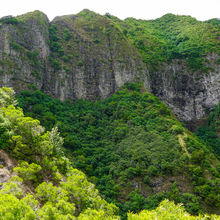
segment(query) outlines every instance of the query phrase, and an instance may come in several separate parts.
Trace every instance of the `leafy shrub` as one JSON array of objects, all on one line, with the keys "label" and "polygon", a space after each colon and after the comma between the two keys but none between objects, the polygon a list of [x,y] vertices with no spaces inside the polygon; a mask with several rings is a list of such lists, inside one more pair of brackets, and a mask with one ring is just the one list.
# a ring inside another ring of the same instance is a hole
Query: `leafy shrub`
[{"label": "leafy shrub", "polygon": [[50,61],[51,64],[55,70],[60,70],[61,68],[61,64],[56,60],[51,58]]},{"label": "leafy shrub", "polygon": [[19,44],[14,41],[10,42],[10,47],[15,50],[20,51],[24,50],[23,49],[23,47]]},{"label": "leafy shrub", "polygon": [[185,219],[194,220],[199,219],[201,220],[205,218],[217,219],[218,218],[216,215],[208,216],[207,215],[203,216],[192,216],[184,210],[184,208],[180,205],[182,204],[175,205],[174,202],[171,202],[167,200],[165,200],[160,203],[160,204],[156,209],[151,211],[145,210],[142,211],[138,214],[128,213],[128,220],[149,220],[156,219],[160,220],[177,219],[181,220]]},{"label": "leafy shrub", "polygon": [[77,64],[77,66],[82,67],[84,65],[82,61],[78,61]]},{"label": "leafy shrub", "polygon": [[67,28],[65,28],[64,31],[64,37],[65,41],[69,41],[71,37],[71,34],[69,29]]},{"label": "leafy shrub", "polygon": [[42,169],[40,165],[34,164],[36,163],[28,164],[27,162],[23,161],[18,167],[14,168],[14,172],[25,181],[29,181],[38,182],[40,178],[39,177],[39,173],[41,170]]},{"label": "leafy shrub", "polygon": [[17,18],[10,16],[6,17],[0,19],[0,23],[9,24],[15,25],[19,23],[19,20]]},{"label": "leafy shrub", "polygon": [[100,39],[96,38],[92,41],[97,44],[100,43]]}]

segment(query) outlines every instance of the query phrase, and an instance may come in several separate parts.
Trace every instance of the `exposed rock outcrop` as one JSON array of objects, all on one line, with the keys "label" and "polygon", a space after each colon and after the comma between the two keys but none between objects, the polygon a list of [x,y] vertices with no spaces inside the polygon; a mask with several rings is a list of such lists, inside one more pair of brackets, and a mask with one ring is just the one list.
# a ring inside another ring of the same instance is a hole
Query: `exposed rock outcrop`
[{"label": "exposed rock outcrop", "polygon": [[98,98],[105,98],[112,94],[125,83],[137,80],[143,81],[147,89],[163,100],[173,111],[178,118],[183,121],[190,121],[202,118],[205,114],[207,109],[211,108],[220,101],[220,66],[216,64],[219,57],[214,53],[209,55],[208,57],[210,70],[206,74],[198,72],[190,73],[184,64],[184,59],[173,60],[171,63],[163,65],[149,75],[147,68],[143,61],[138,51],[122,31],[119,26],[106,16],[102,16],[88,10],[85,10],[76,15],[72,15],[56,17],[50,24],[46,15],[41,12],[37,11],[16,17],[18,24],[0,23],[0,86],[6,86],[13,87],[18,91],[32,87],[33,85],[50,95],[61,100],[83,98],[94,100]]},{"label": "exposed rock outcrop", "polygon": [[184,64],[176,60],[170,64],[163,67],[163,71],[154,72],[151,77],[152,92],[157,96],[161,98],[173,111],[177,117],[181,120],[186,122],[195,120],[200,119],[205,116],[207,110],[213,108],[213,106],[220,102],[220,65],[215,64],[218,57],[216,54],[213,54],[208,56],[210,71],[205,74],[199,72],[191,73],[187,70]]},{"label": "exposed rock outcrop", "polygon": [[1,165],[0,170],[0,186],[1,188],[1,184],[8,181],[11,177],[12,173],[12,169],[16,166],[16,161],[8,156],[8,155],[5,151],[1,150],[0,151],[0,167]]},{"label": "exposed rock outcrop", "polygon": [[[62,100],[67,99],[83,98],[90,99],[105,98],[112,94],[126,82],[133,81],[139,78],[140,79],[145,81],[146,86],[149,86],[147,76],[147,72],[145,67],[138,52],[118,29],[114,25],[110,19],[87,10],[85,10],[77,15],[72,15],[60,17],[56,17],[51,24],[56,30],[56,35],[61,48],[53,53],[53,62],[58,61],[61,66],[60,69],[54,72],[54,68],[49,65],[48,72],[50,73],[45,76],[44,90],[48,93]],[[62,59],[60,56],[59,50],[62,51]]]},{"label": "exposed rock outcrop", "polygon": [[17,25],[0,23],[0,86],[9,86],[13,87],[17,90],[25,89],[29,84],[33,83],[40,89],[42,86],[43,81],[42,81],[45,70],[48,54],[49,56],[48,37],[48,33],[49,21],[46,15],[38,11],[30,13],[17,17],[18,23]]}]

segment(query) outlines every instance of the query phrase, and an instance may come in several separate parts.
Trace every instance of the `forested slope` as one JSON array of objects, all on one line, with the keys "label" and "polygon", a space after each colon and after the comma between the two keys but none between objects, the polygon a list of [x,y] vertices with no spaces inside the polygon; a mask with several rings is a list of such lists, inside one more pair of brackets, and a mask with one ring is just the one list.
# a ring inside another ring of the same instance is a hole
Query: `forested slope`
[{"label": "forested slope", "polygon": [[214,109],[210,112],[209,113],[207,117],[208,118],[206,123],[205,124],[205,125],[198,127],[198,128],[195,134],[202,140],[204,141],[204,143],[212,147],[212,151],[215,153],[219,160],[220,158],[220,104],[217,104]]},{"label": "forested slope", "polygon": [[209,148],[191,133],[174,117],[172,113],[158,98],[147,92],[141,84],[128,84],[117,93],[106,99],[94,102],[83,100],[78,100],[73,103],[69,101],[63,103],[52,99],[39,91],[24,91],[18,96],[19,104],[27,115],[38,118],[48,129],[57,124],[64,139],[64,146],[68,151],[74,165],[85,172],[96,185],[107,201],[116,203],[121,208],[121,212],[138,211],[144,208],[150,209],[155,208],[165,197],[184,204],[187,210],[194,214],[202,212],[219,212],[219,162]]},{"label": "forested slope", "polygon": [[[193,217],[167,199],[183,204],[185,209],[192,215],[208,213],[220,214],[220,193],[219,134],[220,68],[219,58],[220,44],[220,32],[219,19],[212,19],[203,23],[191,17],[168,14],[154,20],[139,20],[132,18],[121,20],[109,14],[103,15],[84,9],[79,14],[56,17],[51,23],[43,12],[36,11],[15,17],[5,17],[0,19],[0,86],[12,87],[16,90],[17,102],[13,90],[5,87],[0,90],[0,173],[2,183],[0,193],[0,218],[10,219],[126,219],[127,213],[129,219],[169,218],[179,218],[200,219],[204,217]],[[195,134],[191,133],[183,123],[196,125],[206,122],[203,127],[198,128]]]},{"label": "forested slope", "polygon": [[188,70],[194,72],[198,70],[205,73],[208,69],[204,62],[208,62],[205,56],[211,53],[219,53],[219,39],[218,41],[220,27],[218,20],[214,19],[206,22],[199,21],[190,16],[180,16],[172,14],[167,14],[155,20],[140,20],[133,18],[128,18],[122,21],[111,15],[107,14],[106,16],[113,20],[122,30],[125,35],[131,40],[133,44],[140,52],[144,61],[150,68],[153,72],[153,68],[159,68],[159,64],[171,62],[174,59],[184,60],[184,65],[188,66]]},{"label": "forested slope", "polygon": [[[13,96],[15,92],[8,88],[0,88],[0,143],[1,149],[0,153],[1,159],[1,182],[3,179],[3,184],[1,184],[0,195],[0,219],[10,220],[11,219],[97,219],[117,219],[118,208],[102,199],[94,185],[87,181],[85,174],[78,170],[72,168],[70,163],[63,153],[62,148],[63,139],[59,135],[57,128],[53,128],[50,132],[44,132],[44,128],[40,124],[38,120],[24,116],[21,108],[15,107],[16,103]],[[14,166],[8,167],[9,157],[6,162],[5,150],[14,160]],[[9,173],[7,182],[2,177],[3,173]]]},{"label": "forested slope", "polygon": [[[49,132],[45,132],[38,120],[24,116],[21,108],[16,107],[16,103],[13,90],[6,88],[0,88],[0,144],[1,148],[0,153],[0,159],[1,165],[0,169],[2,182],[0,190],[0,219],[74,219],[83,220],[92,219],[96,220],[109,219],[121,219],[117,216],[118,210],[116,206],[107,202],[102,199],[94,185],[87,181],[86,175],[76,169],[72,168],[71,163],[64,154],[64,150],[62,146],[63,142],[56,127]],[[183,219],[187,216],[188,219],[203,219],[203,216],[194,217],[185,212],[182,207],[176,206],[172,203],[168,201],[163,201],[157,209],[152,211],[145,210],[138,214],[128,213],[128,219],[167,219],[170,217]],[[162,116],[167,115],[168,118],[173,119],[173,117],[168,110],[164,111],[164,105],[143,90],[140,95],[140,85],[130,84],[111,99],[111,105],[117,96],[135,99],[139,97],[140,102],[142,92],[145,98],[149,99],[150,103],[155,102],[160,106]],[[34,93],[26,92],[19,99],[23,101],[29,96],[35,97],[35,103],[40,96],[42,105],[43,97],[50,100],[50,107],[54,101],[58,107],[57,110],[63,105],[63,112],[66,107],[65,104],[55,101],[38,91]],[[115,174],[116,178],[120,176],[131,181],[131,177],[140,176],[142,170],[135,168],[131,164],[130,169],[124,170],[124,174]],[[133,201],[132,206],[136,205],[136,211],[142,207],[140,201],[144,199],[136,192],[130,193],[130,197]],[[178,122],[171,127],[171,133],[180,134],[185,131]],[[177,187],[173,185],[171,190],[164,198],[170,195],[170,199],[175,199],[179,193]],[[156,168],[158,164],[154,164],[148,171],[148,176],[150,172],[158,172],[150,177],[161,175],[161,170]],[[219,219],[217,215],[207,216],[207,218],[214,219]],[[201,169],[205,167],[200,164],[200,168],[194,165],[194,169]],[[127,188],[125,184],[120,180],[121,187]],[[191,213],[193,207],[186,203],[185,206],[191,209]],[[126,159],[118,155],[118,161]],[[151,208],[146,203],[144,208]],[[174,172],[171,165],[170,174]],[[144,181],[149,183],[149,177]],[[211,171],[207,166],[206,172]],[[89,102],[87,102],[87,109],[88,111]],[[133,99],[133,111],[135,105]],[[136,123],[131,119],[130,123]],[[142,160],[136,165],[140,165],[141,161],[146,162]],[[70,103],[66,103],[66,105],[73,105]],[[153,198],[148,198],[150,202]],[[129,158],[130,162],[134,159]],[[132,210],[131,206],[127,209]],[[123,207],[122,211],[127,210]]]}]

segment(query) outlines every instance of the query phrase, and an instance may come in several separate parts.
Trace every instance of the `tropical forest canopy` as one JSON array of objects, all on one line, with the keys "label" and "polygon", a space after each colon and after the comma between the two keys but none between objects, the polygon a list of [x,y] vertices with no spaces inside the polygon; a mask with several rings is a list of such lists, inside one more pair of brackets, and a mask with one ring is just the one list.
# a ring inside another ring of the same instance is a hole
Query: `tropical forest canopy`
[{"label": "tropical forest canopy", "polygon": [[[215,156],[216,148],[201,141],[190,132],[175,118],[170,110],[158,98],[147,92],[141,84],[129,83],[111,97],[100,101],[93,102],[80,99],[74,102],[68,101],[63,103],[53,99],[39,91],[23,91],[18,97],[19,105],[23,108],[26,115],[40,120],[45,127],[49,130],[56,125],[64,138],[64,145],[66,152],[70,157],[74,167],[84,171],[96,186],[107,201],[115,203],[121,209],[121,214],[130,211],[139,211],[143,209],[154,209],[163,199],[167,198],[184,204],[187,211],[196,214],[219,209],[219,188],[218,183],[219,179],[219,163]],[[208,173],[210,179],[205,178]]]},{"label": "tropical forest canopy", "polygon": [[[5,151],[12,157],[18,161],[17,166],[13,167],[13,172],[9,181],[2,184],[0,192],[0,215],[1,219],[76,219],[81,220],[92,219],[96,220],[107,219],[119,219],[118,213],[118,209],[114,204],[106,202],[99,193],[94,184],[90,183],[82,172],[72,167],[76,163],[71,161],[64,155],[63,140],[55,126],[51,131],[45,131],[38,120],[25,116],[21,108],[15,106],[18,104],[14,98],[14,90],[7,88],[0,88],[0,128],[1,152]],[[180,206],[166,200],[164,200],[156,210],[150,211],[145,210],[138,214],[128,213],[128,219],[166,219],[173,218],[183,219],[187,216],[188,219],[203,219],[203,216],[194,217],[189,214]],[[142,95],[137,92],[140,88],[136,85],[130,84],[116,95],[116,97],[125,95],[126,99],[140,96],[139,100]],[[179,134],[184,131],[173,126],[171,133]],[[133,205],[137,203],[140,199],[137,193],[133,200]],[[48,99],[48,97],[37,90],[34,95],[38,94]],[[172,118],[169,111],[165,112],[160,112]],[[26,92],[25,98],[30,97],[31,92]],[[218,216],[212,215],[210,219],[218,219]],[[145,96],[149,98],[149,94],[144,92],[143,98]],[[175,197],[175,186],[174,191],[169,194]],[[155,167],[155,172],[163,172]],[[1,169],[4,169],[4,165],[1,165]],[[194,169],[200,169],[196,165]],[[109,102],[112,103],[115,97]],[[132,172],[136,172],[134,167]],[[151,97],[150,102],[154,101]],[[158,103],[157,98],[154,102]],[[70,106],[70,103],[65,104]],[[134,173],[133,175],[139,175]]]},{"label": "tropical forest canopy", "polygon": [[189,16],[179,16],[171,14],[167,14],[155,20],[139,20],[132,18],[128,18],[122,21],[111,15],[107,14],[106,16],[113,20],[121,30],[132,42],[142,55],[143,60],[148,66],[154,69],[159,67],[157,66],[163,62],[168,63],[174,59],[185,59],[185,64],[189,70],[194,71],[198,70],[205,72],[209,70],[205,65],[208,61],[205,57],[207,54],[216,53],[220,56],[219,51],[220,44],[218,38],[219,37],[220,25],[219,20],[214,19],[204,22],[199,21]]}]

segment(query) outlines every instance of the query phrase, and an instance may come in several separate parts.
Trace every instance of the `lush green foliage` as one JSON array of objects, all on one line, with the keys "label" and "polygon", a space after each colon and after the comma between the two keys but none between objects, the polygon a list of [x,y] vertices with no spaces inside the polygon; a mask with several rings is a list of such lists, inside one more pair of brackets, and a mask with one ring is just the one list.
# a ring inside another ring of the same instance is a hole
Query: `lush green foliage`
[{"label": "lush green foliage", "polygon": [[[40,126],[39,121],[23,115],[22,109],[15,107],[14,93],[13,90],[6,88],[0,88],[0,115],[3,122],[7,121],[7,123],[1,123],[1,127],[9,134],[3,138],[9,138],[3,147],[10,155],[17,159],[21,159],[18,166],[14,168],[14,176],[7,182],[3,183],[0,192],[0,218],[3,219],[60,219],[91,219],[87,216],[93,216],[93,219],[118,219],[117,214],[118,210],[116,206],[108,203],[102,199],[94,185],[88,181],[85,175],[80,171],[71,167],[68,159],[63,156],[62,146],[63,140],[59,135],[57,128],[53,128],[51,132],[44,132],[43,126]],[[25,194],[25,187],[27,191],[32,191],[33,195]],[[2,140],[2,132],[1,134],[1,142]]]},{"label": "lush green foliage", "polygon": [[59,43],[60,38],[57,35],[57,29],[55,24],[52,24],[49,28],[49,42],[51,51],[54,52],[62,53],[61,50],[62,52],[62,48],[61,43]]},{"label": "lush green foliage", "polygon": [[8,16],[0,19],[0,23],[9,24],[15,25],[19,23],[19,20],[17,18],[10,16]]},{"label": "lush green foliage", "polygon": [[210,219],[215,220],[220,219],[219,216],[214,215],[208,216],[209,215],[201,216],[192,216],[188,214],[180,204],[178,205],[176,205],[172,202],[167,201],[169,200],[164,200],[164,201],[160,203],[160,204],[156,209],[151,211],[145,210],[142,211],[138,214],[129,213],[128,216],[128,220],[153,220],[151,219],[164,220],[174,219],[183,220],[195,220]]},{"label": "lush green foliage", "polygon": [[220,136],[219,138],[220,132],[220,103],[217,105],[216,105],[213,111],[209,113],[208,117],[208,121],[207,126],[203,126],[198,128],[197,132],[195,134],[208,145],[211,147],[216,156],[220,159]]},{"label": "lush green foliage", "polygon": [[[26,91],[19,95],[19,102],[23,104],[26,110],[32,110],[29,114],[40,115],[48,128],[57,123],[64,135],[64,140],[60,137],[56,126],[49,132],[45,132],[38,120],[24,116],[22,109],[15,106],[14,92],[10,89],[4,88],[0,89],[1,117],[1,126],[7,134],[4,138],[8,140],[3,148],[11,155],[21,160],[13,172],[18,176],[13,176],[8,182],[3,184],[0,191],[0,219],[98,219],[118,219],[116,206],[108,203],[102,199],[94,185],[88,181],[85,175],[81,171],[72,168],[68,159],[64,157],[62,146],[63,142],[75,158],[74,165],[86,171],[108,200],[116,202],[124,214],[127,210],[138,211],[142,209],[151,209],[157,206],[162,199],[168,198],[177,202],[183,202],[186,209],[193,213],[197,213],[201,211],[200,201],[208,207],[208,203],[213,208],[219,206],[217,177],[219,177],[218,171],[210,164],[210,156],[213,164],[215,159],[203,145],[175,120],[170,111],[159,99],[144,91],[142,86],[138,84],[127,84],[123,89],[108,99],[94,103],[82,100],[72,103],[68,101],[63,103],[50,98],[39,91],[31,92]],[[190,172],[194,194],[179,192],[178,179],[162,193],[155,194],[145,197],[142,190],[144,185],[140,188],[134,185],[145,183],[145,192],[155,184],[155,178],[174,176],[183,171],[185,178],[190,178],[185,172]],[[182,214],[194,218],[172,203],[165,201],[154,211],[143,211],[138,215],[128,214],[129,219],[149,219],[153,216],[163,219],[167,216],[181,218]],[[25,194],[23,190],[25,187],[34,192],[33,195]],[[33,109],[39,100],[42,106]],[[206,179],[204,173],[209,174],[209,180]],[[47,109],[46,115],[42,113]],[[218,217],[212,216],[213,220]]]},{"label": "lush green foliage", "polygon": [[[83,100],[78,100],[73,103],[69,101],[63,103],[57,100],[54,100],[39,91],[25,91],[20,94],[18,98],[20,105],[24,110],[26,115],[39,119],[47,129],[51,129],[55,125],[57,125],[64,138],[64,145],[73,159],[74,166],[84,171],[97,186],[100,191],[105,197],[109,201],[117,203],[123,213],[129,211],[139,211],[144,208],[150,209],[155,208],[165,197],[184,204],[187,210],[194,214],[201,212],[202,210],[201,204],[205,204],[207,210],[218,209],[219,205],[218,184],[219,173],[213,165],[218,163],[213,154],[175,119],[171,112],[160,100],[144,90],[142,86],[138,84],[128,84],[113,96],[101,101],[91,102]],[[164,184],[163,192],[157,193],[157,183],[162,177]],[[174,185],[168,182],[172,176]],[[206,177],[207,172],[210,177],[209,181]],[[186,187],[181,186],[184,180]],[[206,189],[205,193],[201,193],[205,187]],[[212,199],[212,209],[209,205]]]},{"label": "lush green foliage", "polygon": [[[0,215],[1,219],[17,219],[15,220],[24,219],[79,219],[77,220],[86,219],[90,219],[89,216],[92,215],[94,220],[103,218],[104,219],[119,219],[115,214],[117,213],[117,209],[115,205],[109,204],[99,196],[98,192],[95,188],[93,184],[89,183],[83,173],[75,169],[70,169],[68,173],[67,181],[61,181],[59,185],[55,186],[51,183],[44,182],[37,186],[35,190],[36,194],[32,195],[28,194],[27,195],[23,194],[21,186],[26,187],[22,183],[22,179],[16,176],[11,178],[8,183],[4,183],[0,192]],[[26,173],[26,179],[29,174]]]},{"label": "lush green foliage", "polygon": [[204,23],[189,16],[178,16],[171,14],[166,14],[160,18],[153,20],[145,21],[147,20],[138,20],[131,18],[126,19],[122,21],[115,17],[110,15],[106,15],[117,24],[126,36],[128,38],[132,41],[133,45],[138,49],[142,56],[143,60],[148,66],[154,69],[157,68],[159,63],[164,62],[169,62],[173,59],[185,59],[185,63],[191,71],[199,70],[204,72],[208,70],[205,64],[204,56],[213,52],[219,53],[219,48],[220,46],[218,38],[220,32],[220,26],[216,24],[215,20]]},{"label": "lush green foliage", "polygon": [[215,18],[205,21],[206,23],[210,23],[219,27],[220,25],[220,20],[218,18]]}]

